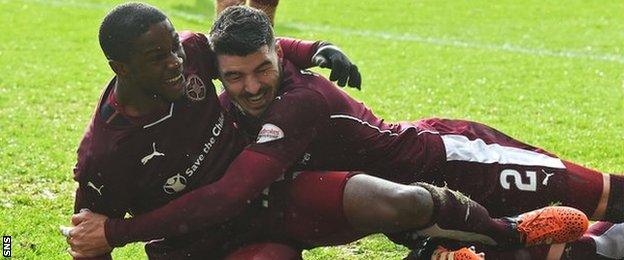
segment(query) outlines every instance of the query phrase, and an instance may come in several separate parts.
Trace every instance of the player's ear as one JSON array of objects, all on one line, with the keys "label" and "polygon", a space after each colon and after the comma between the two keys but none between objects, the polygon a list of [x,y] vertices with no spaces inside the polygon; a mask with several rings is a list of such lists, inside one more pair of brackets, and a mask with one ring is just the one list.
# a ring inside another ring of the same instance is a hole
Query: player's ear
[{"label": "player's ear", "polygon": [[283,51],[281,47],[281,45],[276,42],[275,45],[275,49],[277,53],[278,57],[278,59],[281,63],[282,62],[284,55]]},{"label": "player's ear", "polygon": [[113,60],[109,60],[109,64],[110,68],[114,71],[116,75],[121,76],[126,76],[128,73],[128,69],[125,63]]}]

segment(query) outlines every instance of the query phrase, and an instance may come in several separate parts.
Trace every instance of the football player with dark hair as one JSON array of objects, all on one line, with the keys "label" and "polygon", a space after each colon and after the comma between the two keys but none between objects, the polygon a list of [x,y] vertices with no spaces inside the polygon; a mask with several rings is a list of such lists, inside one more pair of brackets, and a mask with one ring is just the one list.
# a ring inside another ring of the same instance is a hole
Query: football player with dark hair
[{"label": "football player with dark hair", "polygon": [[148,27],[153,24],[167,20],[166,15],[159,10],[148,5],[132,4],[118,6],[115,10],[105,17],[101,24],[99,32],[99,42],[103,52],[109,61],[122,61],[127,62],[131,57],[135,53],[142,50],[135,48],[140,46],[133,46],[132,43],[137,37],[148,31]]},{"label": "football player with dark hair", "polygon": [[[282,58],[279,48],[271,43],[270,27],[265,20],[262,25],[256,23],[260,18],[249,19],[246,26],[242,21],[244,16],[253,17],[259,15],[242,7],[223,15],[232,16],[216,21],[210,35],[211,43],[216,53],[220,75],[230,101],[223,105],[233,112],[238,125],[257,141],[247,149],[267,157],[267,161],[293,169],[329,169],[362,170],[398,183],[421,181],[443,185],[461,191],[483,205],[495,216],[511,215],[559,202],[580,209],[593,219],[619,223],[624,222],[624,177],[613,174],[605,174],[559,158],[553,154],[518,141],[490,127],[475,122],[434,118],[395,124],[386,124],[368,109],[319,75],[299,71]],[[599,243],[583,252],[597,257],[606,251],[617,251],[616,243]],[[430,229],[420,233],[436,234],[437,230]],[[615,235],[601,237],[613,242]],[[580,240],[573,243],[587,244]]]},{"label": "football player with dark hair", "polygon": [[[75,213],[89,214],[85,209],[113,218],[123,218],[126,213],[140,214],[161,206],[187,192],[219,179],[236,156],[249,142],[237,132],[230,118],[226,116],[220,104],[212,80],[218,75],[214,63],[214,53],[210,50],[207,38],[202,33],[184,32],[178,33],[164,13],[152,6],[140,3],[127,3],[116,7],[105,17],[100,27],[99,40],[110,67],[115,75],[105,88],[78,150],[78,159],[73,176],[79,184],[74,207]],[[164,242],[149,243],[146,247],[148,255],[163,255],[178,248],[215,248],[215,255],[237,247],[240,241],[247,241],[252,232],[246,225],[258,209],[255,203],[239,211],[237,215],[211,227],[186,227],[185,236],[174,237]],[[354,66],[336,48],[319,48],[330,44],[322,42],[311,42],[282,38],[279,43],[287,52],[288,59],[303,68],[313,66],[312,57],[332,60],[334,65],[347,67]],[[107,217],[85,220],[75,216],[71,220],[76,225],[82,222],[81,228],[71,230],[66,241],[74,248],[80,248],[83,235],[77,231],[87,232],[87,224],[97,222],[98,232],[88,232],[109,241],[96,246],[100,252],[105,253],[122,244],[132,230],[115,229],[113,225],[103,226]],[[345,77],[360,77],[356,70],[341,69],[356,74],[341,74]],[[82,255],[70,250],[73,257]],[[148,224],[153,227],[158,221]]]}]

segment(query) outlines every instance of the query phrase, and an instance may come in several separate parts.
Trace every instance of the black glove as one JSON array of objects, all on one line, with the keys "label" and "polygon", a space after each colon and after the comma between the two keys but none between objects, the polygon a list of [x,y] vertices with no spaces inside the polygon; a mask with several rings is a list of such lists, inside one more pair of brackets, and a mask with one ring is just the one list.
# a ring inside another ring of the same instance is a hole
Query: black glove
[{"label": "black glove", "polygon": [[361,86],[361,76],[356,65],[354,65],[342,51],[335,46],[328,43],[322,43],[312,58],[312,63],[322,68],[331,68],[330,81],[337,81],[338,86],[344,87],[348,80],[348,86],[359,90]]}]

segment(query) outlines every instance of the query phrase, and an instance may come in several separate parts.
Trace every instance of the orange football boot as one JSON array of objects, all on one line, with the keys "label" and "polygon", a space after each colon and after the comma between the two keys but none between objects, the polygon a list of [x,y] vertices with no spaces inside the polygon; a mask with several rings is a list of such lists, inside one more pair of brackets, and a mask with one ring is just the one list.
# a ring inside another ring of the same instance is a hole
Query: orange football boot
[{"label": "orange football boot", "polygon": [[582,212],[574,208],[561,206],[549,206],[520,215],[517,219],[517,229],[525,246],[530,246],[546,244],[566,243],[576,240],[582,236],[587,229],[589,224],[587,216]]},{"label": "orange football boot", "polygon": [[485,258],[483,253],[477,254],[472,247],[470,248],[464,247],[454,251],[451,251],[439,245],[434,251],[431,257],[431,260],[484,260]]}]

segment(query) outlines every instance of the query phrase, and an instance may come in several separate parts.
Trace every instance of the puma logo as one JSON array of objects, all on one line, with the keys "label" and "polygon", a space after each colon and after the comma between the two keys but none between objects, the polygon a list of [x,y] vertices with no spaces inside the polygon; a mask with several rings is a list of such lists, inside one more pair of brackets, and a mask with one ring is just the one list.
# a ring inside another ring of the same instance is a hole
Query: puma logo
[{"label": "puma logo", "polygon": [[165,156],[165,154],[157,151],[155,141],[152,146],[153,148],[153,152],[150,154],[146,156],[141,159],[141,163],[144,165],[147,164],[148,161],[157,156]]},{"label": "puma logo", "polygon": [[92,182],[89,181],[87,184],[87,186],[93,188],[101,197],[102,195],[101,190],[104,186],[105,185],[101,185],[98,189]]},{"label": "puma logo", "polygon": [[542,182],[543,185],[546,186],[547,186],[548,182],[550,177],[554,175],[554,173],[549,173],[545,172],[547,171],[541,170],[546,176]]}]

